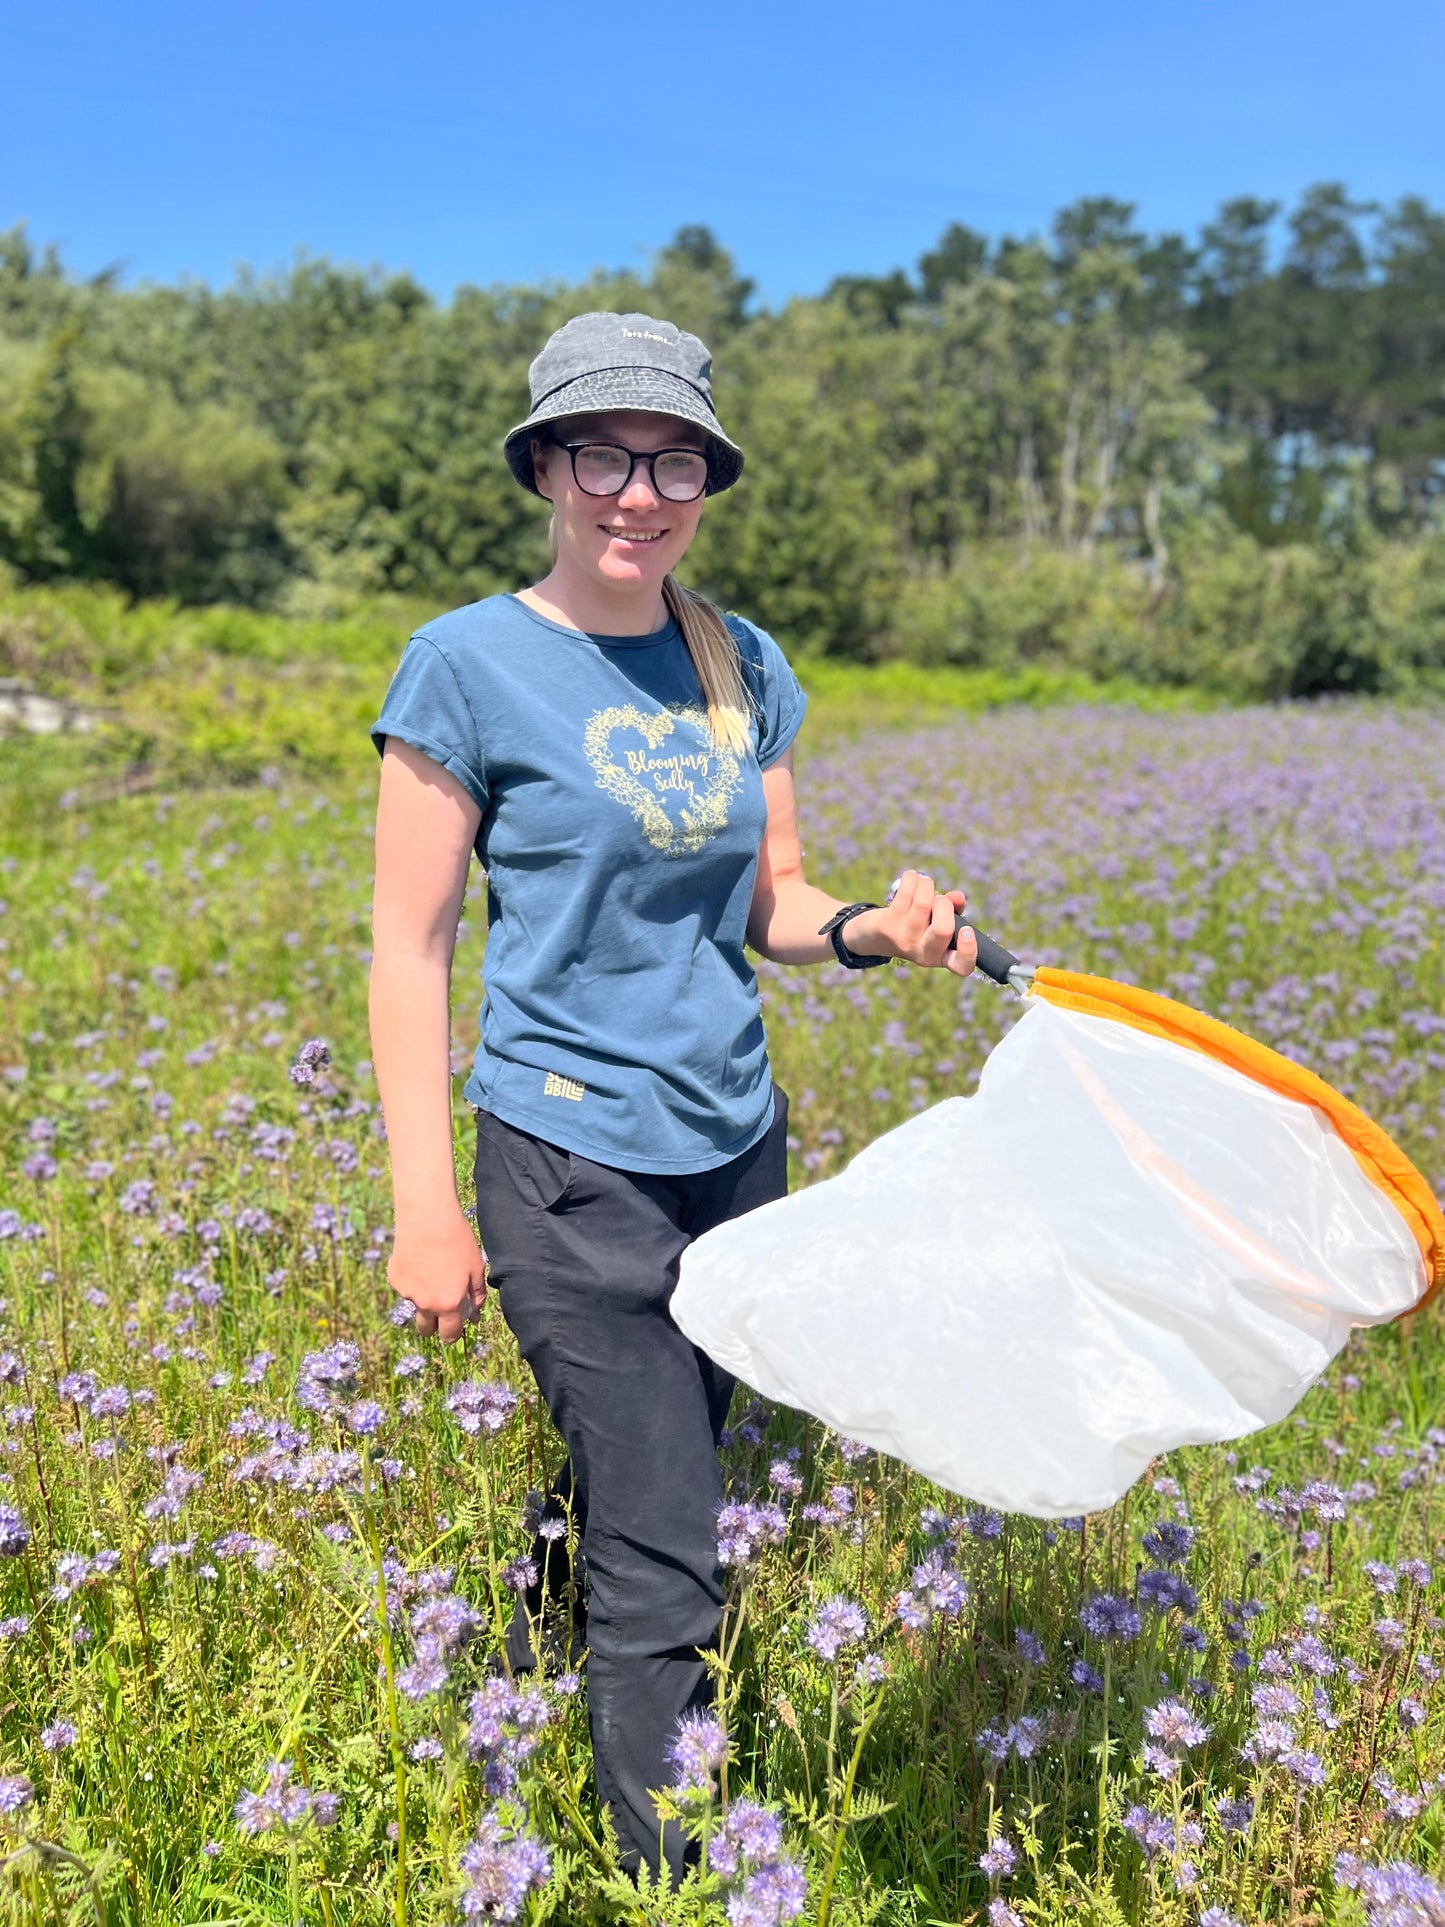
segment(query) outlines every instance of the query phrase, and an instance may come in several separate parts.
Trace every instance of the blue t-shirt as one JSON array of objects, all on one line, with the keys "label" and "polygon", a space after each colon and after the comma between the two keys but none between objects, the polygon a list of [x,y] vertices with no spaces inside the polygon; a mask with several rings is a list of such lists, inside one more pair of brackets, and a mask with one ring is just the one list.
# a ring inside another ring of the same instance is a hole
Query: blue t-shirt
[{"label": "blue t-shirt", "polygon": [[700,684],[676,624],[646,636],[590,635],[545,619],[512,596],[500,594],[430,621],[409,641],[371,734],[380,751],[388,734],[406,741],[453,773],[483,812],[475,848],[487,872],[489,926],[479,1044],[464,1094],[476,1105],[557,1145],[618,1168],[661,1174],[705,1171],[738,1156],[765,1134],[773,1115],[771,1081],[755,978],[743,945],[767,810],[759,771],[785,751],[801,724],[806,700],[778,645],[754,626],[730,615],[752,711],[749,755],[720,751],[711,743]]}]

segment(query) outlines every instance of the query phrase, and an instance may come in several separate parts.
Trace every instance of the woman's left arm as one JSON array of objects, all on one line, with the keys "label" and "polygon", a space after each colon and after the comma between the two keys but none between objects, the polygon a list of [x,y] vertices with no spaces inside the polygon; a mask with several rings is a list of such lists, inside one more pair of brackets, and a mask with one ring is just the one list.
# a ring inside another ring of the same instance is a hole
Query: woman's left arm
[{"label": "woman's left arm", "polygon": [[[748,942],[757,953],[778,963],[801,964],[828,960],[834,956],[831,940],[818,931],[844,903],[806,881],[797,824],[792,747],[761,773],[768,813],[747,929]],[[849,950],[860,955],[898,957],[925,967],[942,966],[963,977],[973,969],[977,951],[971,930],[961,933],[955,950],[947,949],[955,928],[955,914],[967,902],[963,890],[937,891],[929,875],[906,869],[891,904],[859,913],[845,924],[842,935]]]}]

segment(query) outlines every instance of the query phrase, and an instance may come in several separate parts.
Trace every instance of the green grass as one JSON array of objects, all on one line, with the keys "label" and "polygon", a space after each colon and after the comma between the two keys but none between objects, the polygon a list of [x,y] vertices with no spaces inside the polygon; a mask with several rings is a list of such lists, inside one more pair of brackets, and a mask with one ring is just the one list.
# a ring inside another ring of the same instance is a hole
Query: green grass
[{"label": "green grass", "polygon": [[[553,1871],[521,1919],[723,1922],[718,1878],[642,1904],[617,1877],[588,1776],[583,1698],[556,1694],[513,1801],[491,1802],[461,1740],[500,1622],[498,1572],[524,1548],[523,1499],[556,1468],[560,1448],[493,1303],[462,1354],[393,1327],[385,1271],[389,1198],[364,1021],[373,773],[365,743],[338,774],[271,753],[268,782],[102,794],[86,739],[7,744],[0,883],[0,1204],[36,1233],[1,1238],[1,1495],[32,1531],[23,1555],[0,1559],[0,1617],[32,1622],[3,1645],[0,1775],[29,1775],[34,1805],[7,1822],[0,1900],[17,1923],[440,1922],[456,1918],[462,1848],[489,1809],[547,1843]],[[1366,1561],[1440,1560],[1445,1349],[1438,1310],[1358,1338],[1292,1419],[1236,1448],[1181,1451],[1081,1532],[1019,1518],[952,1527],[967,1607],[907,1633],[891,1608],[930,1543],[924,1508],[964,1509],[894,1462],[853,1454],[798,1414],[737,1401],[727,1463],[734,1496],[762,1496],[779,1455],[798,1453],[785,1538],[734,1578],[720,1675],[731,1745],[728,1788],[774,1804],[809,1882],[805,1921],[927,1927],[982,1919],[992,1891],[977,1863],[994,1825],[1018,1848],[1019,1870],[997,1890],[1030,1923],[1151,1921],[1191,1927],[1211,1902],[1249,1921],[1359,1921],[1361,1904],[1331,1876],[1337,1852],[1441,1865],[1445,1708],[1430,1666],[1443,1661],[1440,1577],[1377,1597]],[[911,671],[878,684],[817,680],[816,747],[800,772],[813,876],[861,892],[910,853],[951,855],[1015,941],[1159,984],[1219,960],[1206,1001],[1275,1042],[1388,1038],[1336,1070],[1439,1182],[1440,1040],[1406,1021],[1445,1002],[1429,933],[1396,960],[1436,860],[1438,725],[1408,768],[1382,712],[1213,716],[981,714],[919,732],[854,732],[874,686],[893,725],[963,707],[959,681],[935,708]],[[795,1101],[794,1182],[823,1176],[884,1126],[970,1083],[1008,1014],[995,992],[926,973],[763,972],[774,1060]],[[1176,1610],[1113,1655],[1107,1701],[1070,1681],[1074,1661],[1104,1664],[1077,1617],[1087,1593],[1133,1588],[1146,1529],[1184,1513],[1200,1535],[1185,1568],[1206,1650],[1182,1655]],[[1241,1759],[1261,1657],[1315,1628],[1336,1658],[1328,1720],[1306,1699],[1298,1736],[1329,1776],[1317,1789]],[[441,1564],[482,1625],[445,1694],[416,1704],[391,1690],[409,1647],[378,1611],[378,1553],[392,1593]],[[292,1399],[302,1357],[343,1337],[360,1346],[357,1386],[391,1414],[373,1449]],[[275,1757],[340,1802],[335,1826],[246,1835],[233,1810]],[[1194,1677],[1213,1689],[1193,1702],[1210,1730],[1170,1787],[1142,1767],[1143,1712]],[[279,1422],[310,1428],[313,1448],[359,1453],[350,1473],[274,1453],[289,1482],[235,1476]],[[471,1052],[484,933],[475,886],[454,967],[456,1061]],[[496,1438],[466,1436],[446,1400],[470,1376],[513,1386],[521,1403]],[[869,1638],[827,1666],[804,1641],[811,1614],[835,1593],[864,1605]],[[1121,1820],[1139,1802],[1203,1830],[1200,1847],[1147,1859]],[[135,1399],[112,1421],[57,1396],[57,1379],[83,1369]],[[1371,1484],[1332,1525],[1283,1496],[1316,1481]],[[1027,1715],[1043,1722],[1039,1751],[992,1763],[976,1740]],[[286,1077],[298,1044],[316,1034],[330,1041],[332,1069],[309,1093]],[[57,1600],[57,1555],[107,1551],[118,1561]],[[203,1475],[173,1518],[145,1516],[172,1463]],[[1216,1799],[1255,1800],[1247,1834],[1221,1832]],[[1278,766],[1272,802],[1245,793],[1242,772]],[[1316,889],[1273,887],[1288,864],[1315,864]],[[57,1719],[77,1728],[75,1744],[52,1754],[38,1736]],[[266,1542],[260,1557],[215,1552],[233,1532]],[[1378,848],[1348,783],[1372,784]],[[881,1685],[854,1686],[863,1651],[883,1656]],[[1204,776],[1222,771],[1200,855]],[[1380,1772],[1419,1810],[1393,1820]],[[469,1166],[468,1118],[457,1110],[457,1171]],[[1258,1493],[1233,1485],[1254,1464],[1271,1468]],[[1041,1665],[1020,1654],[1020,1627],[1043,1640]],[[1244,1599],[1260,1608],[1238,1638],[1230,1629]],[[831,1504],[836,1523],[805,1521],[808,1502]],[[439,1761],[406,1758],[436,1736]],[[192,1547],[152,1566],[156,1545]]]}]

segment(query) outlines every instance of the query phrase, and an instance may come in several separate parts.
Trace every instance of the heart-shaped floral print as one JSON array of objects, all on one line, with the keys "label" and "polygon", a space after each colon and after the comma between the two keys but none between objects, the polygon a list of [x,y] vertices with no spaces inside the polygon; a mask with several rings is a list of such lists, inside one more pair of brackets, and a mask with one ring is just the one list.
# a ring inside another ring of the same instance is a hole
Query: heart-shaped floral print
[{"label": "heart-shaped floral print", "polygon": [[[601,789],[636,816],[649,843],[667,857],[694,853],[727,825],[729,808],[741,781],[741,763],[736,753],[713,744],[705,711],[695,707],[670,708],[648,713],[629,703],[595,712],[584,730],[584,749]],[[637,748],[614,740],[624,731],[641,739]]]}]

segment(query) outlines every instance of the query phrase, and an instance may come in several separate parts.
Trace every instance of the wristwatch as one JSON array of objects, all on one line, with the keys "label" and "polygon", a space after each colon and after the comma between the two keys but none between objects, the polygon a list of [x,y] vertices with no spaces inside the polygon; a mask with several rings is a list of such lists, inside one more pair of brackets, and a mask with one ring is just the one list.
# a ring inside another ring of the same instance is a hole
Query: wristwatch
[{"label": "wristwatch", "polygon": [[857,970],[891,963],[893,959],[888,956],[861,955],[849,949],[842,936],[842,927],[850,918],[863,911],[884,906],[869,902],[855,902],[836,912],[820,929],[818,934],[829,936],[838,960],[847,968]]}]

